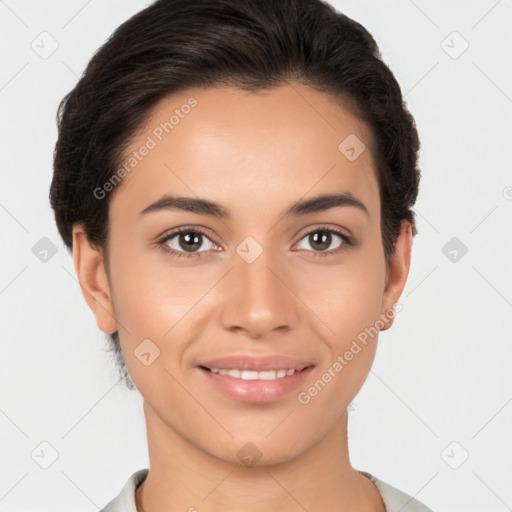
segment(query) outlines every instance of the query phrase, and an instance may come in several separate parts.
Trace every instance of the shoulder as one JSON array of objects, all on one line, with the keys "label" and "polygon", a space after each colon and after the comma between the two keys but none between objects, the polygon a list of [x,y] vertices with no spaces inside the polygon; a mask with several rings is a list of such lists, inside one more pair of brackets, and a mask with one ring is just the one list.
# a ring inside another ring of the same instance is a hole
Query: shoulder
[{"label": "shoulder", "polygon": [[372,481],[380,493],[383,501],[386,507],[386,512],[433,512],[431,509],[419,501],[396,488],[374,476],[370,473],[363,471],[358,471],[361,473]]},{"label": "shoulder", "polygon": [[150,469],[142,469],[137,471],[130,476],[117,496],[104,507],[102,508],[100,512],[137,512],[135,501],[135,491],[137,487],[146,477]]}]

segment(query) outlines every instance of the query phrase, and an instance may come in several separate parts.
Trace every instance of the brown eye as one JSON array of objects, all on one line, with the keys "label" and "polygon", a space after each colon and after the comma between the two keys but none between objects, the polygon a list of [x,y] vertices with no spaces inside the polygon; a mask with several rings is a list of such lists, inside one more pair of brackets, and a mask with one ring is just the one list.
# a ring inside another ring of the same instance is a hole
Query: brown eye
[{"label": "brown eye", "polygon": [[[349,237],[334,229],[330,228],[319,228],[306,234],[301,240],[301,241],[305,240],[309,245],[315,255],[332,255],[337,253],[347,245],[351,245],[351,241]],[[336,244],[334,248],[332,248],[332,244]]]},{"label": "brown eye", "polygon": [[322,251],[327,250],[330,246],[332,242],[332,234],[327,231],[317,231],[308,235],[308,241],[313,248]]},{"label": "brown eye", "polygon": [[[170,252],[178,258],[184,256],[188,257],[199,256],[215,247],[215,245],[206,234],[196,229],[186,228],[182,229],[176,230],[163,238],[159,243],[165,247]],[[207,241],[206,246],[205,245],[205,240]],[[202,248],[203,250],[198,250]]]},{"label": "brown eye", "polygon": [[203,235],[193,232],[188,232],[184,233],[178,233],[177,238],[178,244],[180,248],[187,252],[194,252],[200,248]]}]

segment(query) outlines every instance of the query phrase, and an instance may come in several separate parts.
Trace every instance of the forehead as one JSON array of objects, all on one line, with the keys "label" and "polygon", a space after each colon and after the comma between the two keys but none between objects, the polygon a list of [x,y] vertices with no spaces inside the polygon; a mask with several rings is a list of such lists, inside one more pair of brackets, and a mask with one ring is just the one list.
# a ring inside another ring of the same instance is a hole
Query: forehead
[{"label": "forehead", "polygon": [[111,202],[111,208],[141,212],[148,203],[168,194],[207,198],[221,204],[230,204],[230,211],[256,211],[261,215],[280,212],[293,200],[325,193],[343,193],[348,191],[363,201],[372,215],[378,215],[379,200],[371,136],[369,128],[337,99],[300,84],[291,84],[254,93],[232,87],[192,88],[167,97],[155,106],[125,152],[120,165],[125,171]]}]

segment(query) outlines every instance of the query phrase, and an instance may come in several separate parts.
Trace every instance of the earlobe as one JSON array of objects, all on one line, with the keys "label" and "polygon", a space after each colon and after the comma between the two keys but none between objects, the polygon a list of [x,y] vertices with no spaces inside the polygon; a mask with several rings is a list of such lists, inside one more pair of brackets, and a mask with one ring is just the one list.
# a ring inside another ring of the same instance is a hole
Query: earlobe
[{"label": "earlobe", "polygon": [[108,334],[112,334],[117,331],[117,324],[115,319],[110,288],[105,268],[103,255],[102,251],[91,245],[83,225],[76,223],[73,227],[73,254],[74,264],[78,279],[84,298],[95,316],[99,329]]},{"label": "earlobe", "polygon": [[393,324],[395,316],[394,309],[394,305],[399,299],[405,286],[409,272],[411,259],[412,247],[412,229],[411,224],[404,219],[401,224],[401,231],[395,243],[395,250],[389,264],[386,285],[384,290],[381,313],[381,318],[385,326],[379,330],[383,331],[389,329]]}]

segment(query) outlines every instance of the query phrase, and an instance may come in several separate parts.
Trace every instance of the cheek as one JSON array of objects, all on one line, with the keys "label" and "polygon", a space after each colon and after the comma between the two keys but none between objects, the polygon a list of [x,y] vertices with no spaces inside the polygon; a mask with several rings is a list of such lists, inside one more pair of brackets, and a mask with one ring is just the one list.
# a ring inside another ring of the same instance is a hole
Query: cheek
[{"label": "cheek", "polygon": [[[343,410],[351,401],[366,380],[375,356],[379,331],[378,329],[384,285],[385,269],[383,254],[378,251],[380,246],[376,245],[358,253],[356,257],[351,258],[349,263],[328,268],[324,267],[314,272],[314,278],[302,281],[301,296],[321,322],[317,322],[319,326],[319,351],[323,353],[322,364],[317,376],[320,382],[312,389],[310,398],[318,396],[314,400],[319,412],[328,403],[337,404],[336,411]],[[306,401],[310,393],[306,390]]]},{"label": "cheek", "polygon": [[166,256],[156,247],[142,250],[126,247],[122,252],[120,243],[116,250],[112,249],[112,269],[113,299],[117,321],[120,326],[120,338],[129,358],[134,350],[145,338],[152,340],[162,352],[163,357],[171,345],[173,361],[182,350],[180,342],[184,343],[196,333],[200,331],[201,318],[204,314],[204,308],[214,295],[207,294],[218,280],[218,276],[211,266],[179,267],[175,262],[167,263]]},{"label": "cheek", "polygon": [[330,339],[332,345],[342,349],[345,344],[367,327],[374,325],[379,316],[381,308],[383,295],[385,274],[385,267],[377,247],[374,253],[370,250],[362,251],[353,254],[340,264],[334,265],[303,265],[301,271],[295,273],[297,294],[324,325],[325,339]]},{"label": "cheek", "polygon": [[[345,410],[361,388],[367,378],[375,357],[379,332],[378,325],[382,295],[381,273],[361,264],[361,268],[351,267],[350,271],[338,273],[339,285],[325,280],[323,293],[316,292],[316,309],[313,301],[312,310],[319,311],[318,316],[327,328],[321,328],[322,336],[319,342],[319,351],[322,355],[322,362],[310,386],[302,390],[302,394],[298,398],[298,402],[303,405],[312,418],[323,417],[327,423],[334,420],[341,412]],[[309,297],[315,296],[312,288]],[[317,280],[318,285],[323,284]]]}]

